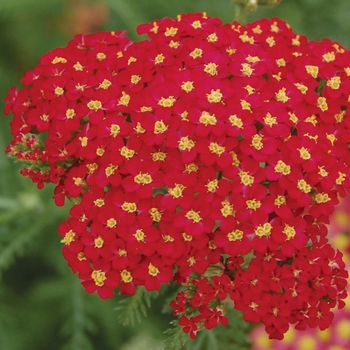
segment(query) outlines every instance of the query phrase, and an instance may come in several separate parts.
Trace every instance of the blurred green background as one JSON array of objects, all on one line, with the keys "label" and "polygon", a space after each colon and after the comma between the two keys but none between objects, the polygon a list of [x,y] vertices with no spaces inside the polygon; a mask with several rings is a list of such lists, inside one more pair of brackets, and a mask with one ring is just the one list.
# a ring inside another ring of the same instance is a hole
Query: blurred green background
[{"label": "blurred green background", "polygon": [[[0,349],[5,350],[153,350],[164,349],[161,343],[171,317],[162,312],[162,305],[167,302],[167,296],[163,296],[153,304],[146,319],[134,327],[123,327],[118,322],[118,312],[114,310],[120,297],[104,302],[95,295],[87,295],[61,256],[61,243],[56,231],[57,226],[66,216],[68,208],[56,208],[51,200],[53,187],[48,186],[39,192],[29,179],[22,178],[18,173],[20,166],[4,155],[3,151],[11,139],[9,125],[10,117],[0,117]],[[58,46],[64,46],[73,35],[80,32],[89,33],[101,30],[126,29],[132,39],[137,40],[135,29],[138,24],[166,16],[171,17],[183,12],[205,12],[209,15],[220,17],[226,22],[234,20],[234,4],[228,0],[11,0],[0,0],[0,106],[3,110],[3,99],[10,87],[17,85],[26,70],[33,68],[42,54]],[[263,17],[279,17],[289,22],[297,33],[304,34],[315,40],[328,37],[350,48],[350,0],[283,0],[280,5],[272,9],[262,8],[249,16],[248,21]],[[203,341],[187,349],[227,350],[218,344]]]}]

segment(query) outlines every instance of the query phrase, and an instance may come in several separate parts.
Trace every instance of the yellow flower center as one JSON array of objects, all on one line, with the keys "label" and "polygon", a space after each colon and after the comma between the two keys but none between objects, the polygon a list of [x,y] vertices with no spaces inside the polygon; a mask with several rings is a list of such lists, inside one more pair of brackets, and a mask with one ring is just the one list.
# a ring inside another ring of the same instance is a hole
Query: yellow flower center
[{"label": "yellow flower center", "polygon": [[227,216],[233,215],[233,205],[227,201],[226,200],[222,202],[221,203],[222,207],[220,211],[221,211],[221,214],[225,217],[229,217]]},{"label": "yellow flower center", "polygon": [[332,78],[328,80],[326,85],[333,89],[334,90],[340,89],[339,88],[341,84],[341,80],[339,76],[335,76],[337,77],[332,77]]},{"label": "yellow flower center", "polygon": [[208,147],[211,152],[211,153],[218,154],[216,155],[221,156],[221,154],[225,152],[225,148],[224,146],[220,146],[219,144],[215,142],[211,142]]},{"label": "yellow flower center", "polygon": [[311,75],[312,77],[316,79],[318,76],[319,71],[319,67],[317,66],[310,65],[306,65],[305,68],[307,73]]},{"label": "yellow flower center", "polygon": [[97,100],[90,100],[87,105],[87,106],[90,110],[94,110],[95,112],[102,108],[102,104],[101,101]]},{"label": "yellow flower center", "polygon": [[327,101],[325,97],[318,97],[317,101],[317,105],[322,111],[323,112],[327,111],[328,110],[328,106]]},{"label": "yellow flower center", "polygon": [[175,96],[169,96],[168,98],[162,97],[161,98],[159,102],[158,101],[158,105],[159,105],[165,108],[168,108],[173,106],[176,100],[174,97]]},{"label": "yellow flower center", "polygon": [[114,175],[116,169],[117,171],[118,167],[117,165],[110,164],[108,165],[110,166],[106,167],[105,172],[107,178],[113,175]]},{"label": "yellow flower center", "polygon": [[94,244],[95,248],[101,248],[103,246],[104,242],[103,238],[100,236],[99,236],[94,240]]},{"label": "yellow flower center", "polygon": [[69,119],[73,119],[76,114],[74,109],[67,109],[66,114],[66,118]]},{"label": "yellow flower center", "polygon": [[182,83],[181,88],[183,90],[187,93],[191,92],[194,88],[194,82],[192,81],[187,81]]},{"label": "yellow flower center", "polygon": [[302,146],[299,150],[299,148],[296,150],[298,150],[300,154],[300,158],[305,159],[303,160],[307,160],[311,158],[311,154],[309,152],[307,148],[303,147]]},{"label": "yellow flower center", "polygon": [[150,174],[146,173],[140,173],[134,177],[134,181],[139,184],[141,184],[143,185],[152,183],[153,180]]},{"label": "yellow flower center", "polygon": [[161,53],[159,54],[155,57],[154,62],[155,64],[159,64],[163,63],[163,62],[165,58],[165,56]]},{"label": "yellow flower center", "polygon": [[139,82],[142,78],[138,75],[131,75],[130,81],[131,83],[136,85],[136,84],[140,83]]},{"label": "yellow flower center", "polygon": [[120,272],[121,280],[125,283],[131,283],[133,279],[130,272],[129,271],[124,269]]},{"label": "yellow flower center", "polygon": [[186,187],[182,184],[177,184],[176,182],[175,187],[171,188],[168,188],[168,192],[172,197],[177,198],[182,197],[183,195],[183,191]]},{"label": "yellow flower center", "polygon": [[262,225],[260,225],[254,230],[255,234],[259,237],[269,237],[271,234],[272,225],[270,223],[266,223]]},{"label": "yellow flower center", "polygon": [[204,72],[213,76],[216,75],[218,75],[218,70],[217,72],[218,65],[216,63],[210,62],[212,63],[205,64],[204,67]]},{"label": "yellow flower center", "polygon": [[60,242],[65,244],[66,245],[71,245],[69,244],[76,240],[75,239],[76,234],[73,230],[69,230],[68,233],[67,231],[64,237]]},{"label": "yellow flower center", "polygon": [[245,75],[249,77],[253,74],[254,70],[249,63],[243,63],[241,64],[242,68],[240,71]]},{"label": "yellow flower center", "polygon": [[117,220],[113,218],[111,218],[107,220],[107,227],[110,228],[115,228],[117,225]]},{"label": "yellow flower center", "polygon": [[116,124],[111,124],[110,129],[110,135],[115,138],[120,132],[120,126]]},{"label": "yellow flower center", "polygon": [[277,124],[277,118],[272,116],[272,115],[268,112],[264,118],[263,119],[265,124],[271,127],[272,127],[272,126]]},{"label": "yellow flower center", "polygon": [[251,209],[255,211],[259,208],[260,208],[262,203],[261,202],[261,201],[255,199],[251,199],[246,201],[247,209]]},{"label": "yellow flower center", "polygon": [[156,276],[160,273],[159,269],[152,264],[150,263],[148,267],[148,272],[151,276],[155,277]]},{"label": "yellow flower center", "polygon": [[276,173],[282,173],[283,175],[287,175],[291,173],[291,167],[285,163],[281,160],[279,160],[276,165],[274,169]]},{"label": "yellow flower center", "polygon": [[228,233],[227,236],[228,240],[232,242],[233,241],[242,240],[243,236],[243,231],[239,230],[240,229],[236,229],[233,231]]},{"label": "yellow flower center", "polygon": [[282,232],[287,236],[287,240],[289,240],[295,237],[296,233],[295,228],[287,224],[286,223]]},{"label": "yellow flower center", "polygon": [[145,243],[145,238],[146,236],[142,229],[137,229],[134,235],[133,233],[133,235],[136,239],[138,242],[142,242]]},{"label": "yellow flower center", "polygon": [[315,199],[316,203],[325,203],[331,200],[331,199],[327,193],[318,193],[315,195]]},{"label": "yellow flower center", "polygon": [[103,198],[99,198],[99,199],[94,200],[94,205],[98,207],[103,207],[101,206],[105,205],[105,202]]},{"label": "yellow flower center", "polygon": [[94,281],[96,285],[100,287],[104,285],[104,282],[107,278],[105,274],[102,270],[94,270],[91,275],[91,276]]},{"label": "yellow flower center", "polygon": [[196,262],[195,258],[193,257],[195,256],[192,256],[188,258],[187,261],[189,264],[189,266],[193,266]]},{"label": "yellow flower center", "polygon": [[254,178],[253,176],[249,174],[249,172],[240,171],[238,174],[240,176],[241,182],[243,185],[247,186],[251,186],[254,182]]},{"label": "yellow flower center", "polygon": [[328,63],[334,61],[335,59],[335,54],[332,50],[332,52],[329,52],[325,54],[322,56],[324,60]]},{"label": "yellow flower center", "polygon": [[297,187],[299,190],[305,193],[307,193],[311,192],[311,188],[312,189],[310,185],[303,179],[299,180],[298,179]]},{"label": "yellow flower center", "polygon": [[64,63],[62,64],[67,63],[67,60],[66,59],[62,57],[58,57],[56,56],[52,61],[51,63],[53,64]]},{"label": "yellow flower center", "polygon": [[194,49],[190,54],[190,56],[194,59],[201,57],[202,57],[203,51],[202,49],[198,48]]},{"label": "yellow flower center", "polygon": [[218,40],[218,38],[216,34],[214,33],[210,34],[207,38],[207,41],[211,43],[217,42]]},{"label": "yellow flower center", "polygon": [[219,180],[215,179],[211,181],[207,181],[209,182],[205,185],[207,188],[207,192],[211,192],[211,193],[215,192],[218,187],[218,181]]},{"label": "yellow flower center", "polygon": [[243,123],[241,118],[237,117],[237,115],[231,115],[229,118],[229,120],[232,126],[238,127],[238,128],[242,129],[243,127]]},{"label": "yellow flower center", "polygon": [[203,111],[199,119],[199,122],[204,125],[206,126],[211,125],[215,125],[217,124],[217,120],[215,116],[208,113],[207,111]]},{"label": "yellow flower center", "polygon": [[123,91],[122,90],[122,95],[118,102],[118,105],[121,105],[128,106],[131,97]]},{"label": "yellow flower center", "polygon": [[263,137],[261,135],[257,134],[255,134],[254,136],[253,134],[251,145],[253,147],[257,150],[261,150],[263,147],[264,146],[262,142]]},{"label": "yellow flower center", "polygon": [[282,195],[278,195],[275,200],[274,202],[274,206],[275,204],[278,208],[282,205],[286,204],[286,200],[285,196]]},{"label": "yellow flower center", "polygon": [[152,160],[155,161],[165,161],[166,157],[167,154],[163,152],[159,151],[160,152],[156,152],[152,153]]},{"label": "yellow flower center", "polygon": [[195,145],[195,141],[192,140],[187,137],[189,136],[184,136],[186,137],[181,137],[179,141],[178,140],[179,145],[178,148],[182,151],[186,150],[190,151]]},{"label": "yellow flower center", "polygon": [[186,218],[190,220],[192,220],[193,223],[198,223],[203,220],[202,219],[200,215],[199,216],[200,212],[199,211],[197,212],[191,209],[191,210],[188,211],[185,215]]},{"label": "yellow flower center", "polygon": [[106,58],[106,54],[104,53],[97,53],[96,58],[100,61],[104,60]]},{"label": "yellow flower center", "polygon": [[56,96],[58,96],[56,97],[60,96],[64,94],[64,89],[61,87],[57,86],[54,91]]},{"label": "yellow flower center", "polygon": [[290,99],[286,94],[286,88],[283,88],[279,90],[275,95],[277,101],[285,103]]},{"label": "yellow flower center", "polygon": [[149,210],[149,213],[151,217],[154,222],[160,222],[162,217],[162,215],[157,208],[154,207]]},{"label": "yellow flower center", "polygon": [[103,88],[101,89],[107,90],[112,84],[109,80],[105,79],[104,79],[102,83],[100,83],[99,88]]},{"label": "yellow flower center", "polygon": [[165,132],[168,128],[168,126],[164,124],[164,123],[161,119],[160,121],[156,121],[154,125],[154,134],[161,134]]},{"label": "yellow flower center", "polygon": [[136,203],[132,202],[126,202],[126,201],[122,204],[121,208],[123,208],[121,209],[129,213],[132,213],[137,211],[137,207]]},{"label": "yellow flower center", "polygon": [[212,89],[210,93],[211,94],[206,94],[208,102],[211,103],[217,103],[221,102],[222,98],[223,98],[223,94],[221,93],[220,89],[215,89],[217,90]]},{"label": "yellow flower center", "polygon": [[131,159],[134,156],[135,152],[134,150],[130,149],[125,146],[123,146],[120,150],[120,154],[127,159]]}]

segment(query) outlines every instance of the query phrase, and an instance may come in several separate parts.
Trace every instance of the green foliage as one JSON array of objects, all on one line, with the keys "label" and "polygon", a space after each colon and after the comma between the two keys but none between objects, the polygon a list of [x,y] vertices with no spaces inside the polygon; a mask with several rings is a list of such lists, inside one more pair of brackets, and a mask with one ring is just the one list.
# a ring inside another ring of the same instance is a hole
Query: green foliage
[{"label": "green foliage", "polygon": [[136,322],[141,322],[142,318],[143,317],[147,316],[147,308],[150,308],[151,304],[151,297],[149,292],[143,287],[138,287],[134,296],[133,297],[127,296],[120,300],[118,305],[115,309],[118,315],[117,317],[120,323],[125,326],[134,326]]},{"label": "green foliage", "polygon": [[[177,321],[173,321],[170,330],[163,334],[170,319],[170,309],[165,307],[167,314],[162,313],[162,308],[169,300],[169,289],[150,294],[140,287],[133,298],[117,296],[110,300],[100,300],[97,295],[86,294],[77,277],[73,275],[62,257],[60,239],[57,233],[57,226],[67,215],[69,207],[57,208],[52,201],[52,185],[39,192],[29,180],[19,176],[19,166],[4,155],[3,151],[10,140],[10,118],[2,117],[0,121],[0,329],[0,349],[9,350],[33,349],[38,350],[119,350],[123,348],[130,350],[144,350],[131,341],[140,333],[158,339],[168,337],[164,345],[165,350],[223,350],[230,349],[241,350],[250,348],[247,336],[250,325],[243,321],[240,313],[229,309],[230,324],[226,327],[218,327],[211,331],[200,331],[196,340],[192,341],[183,332]],[[0,109],[4,105],[2,100],[11,86],[20,85],[19,81],[25,71],[34,67],[42,54],[58,46],[65,46],[70,37],[65,29],[69,0],[0,0]],[[350,22],[347,17],[350,12],[350,0],[321,1],[317,0],[284,0],[274,9],[260,9],[248,17],[248,21],[266,16],[271,17],[277,16],[288,21],[296,32],[304,34],[315,40],[328,37],[350,47]],[[228,22],[233,20],[234,8],[231,0],[179,0],[175,1],[153,0],[102,0],[110,9],[110,16],[102,29],[115,30],[126,29],[132,38],[138,40],[135,29],[138,24],[166,16],[173,17],[182,12],[206,12],[212,16],[217,16]],[[118,320],[127,326],[119,327]]]},{"label": "green foliage", "polygon": [[179,325],[177,320],[174,320],[170,322],[171,328],[170,328],[166,331],[165,332],[166,336],[166,340],[164,342],[164,349],[167,350],[185,350],[186,343],[190,340],[189,339],[188,335],[184,333],[182,327]]}]

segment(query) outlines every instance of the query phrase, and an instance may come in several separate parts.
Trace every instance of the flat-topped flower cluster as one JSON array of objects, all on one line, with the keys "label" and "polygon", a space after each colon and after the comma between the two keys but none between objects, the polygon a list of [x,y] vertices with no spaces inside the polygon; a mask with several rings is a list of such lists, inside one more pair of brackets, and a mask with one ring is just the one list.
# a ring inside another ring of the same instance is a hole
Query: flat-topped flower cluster
[{"label": "flat-topped flower cluster", "polygon": [[223,25],[219,19],[197,12],[138,26],[138,34],[148,34],[148,40],[132,43],[121,31],[76,36],[67,46],[50,52],[41,58],[40,64],[22,78],[25,89],[10,89],[4,113],[15,115],[11,123],[13,139],[6,152],[27,164],[21,174],[31,177],[40,189],[47,182],[57,183],[54,196],[57,205],[63,205],[66,196],[73,200],[70,217],[59,226],[64,256],[89,293],[97,291],[101,298],[112,297],[117,286],[123,294],[134,294],[138,285],[152,291],[174,280],[185,287],[171,304],[185,331],[194,339],[198,330],[226,323],[225,309],[227,296],[233,301],[233,307],[244,312],[246,321],[263,322],[270,337],[280,339],[292,323],[299,329],[318,326],[324,330],[332,320],[331,308],[344,306],[347,273],[340,254],[328,244],[326,224],[338,201],[337,194],[343,195],[349,190],[350,94],[350,52],[328,39],[316,44],[294,33],[288,24],[278,19],[265,19],[243,26],[237,23]]}]

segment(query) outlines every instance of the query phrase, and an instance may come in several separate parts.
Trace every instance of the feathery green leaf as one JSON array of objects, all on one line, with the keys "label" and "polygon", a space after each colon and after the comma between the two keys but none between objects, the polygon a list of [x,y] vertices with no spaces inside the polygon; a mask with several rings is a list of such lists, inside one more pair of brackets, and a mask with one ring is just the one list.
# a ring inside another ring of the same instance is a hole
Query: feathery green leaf
[{"label": "feathery green leaf", "polygon": [[115,309],[118,313],[117,317],[120,323],[125,326],[134,326],[136,322],[141,322],[142,318],[147,315],[147,310],[151,305],[151,298],[150,293],[143,287],[138,287],[134,296],[131,297],[129,296],[124,297],[119,303],[119,304]]},{"label": "feathery green leaf", "polygon": [[189,338],[187,334],[183,332],[183,328],[179,325],[177,320],[175,320],[170,322],[171,326],[171,328],[170,328],[163,333],[165,333],[167,337],[164,342],[164,350],[185,350],[186,348],[185,346]]}]

